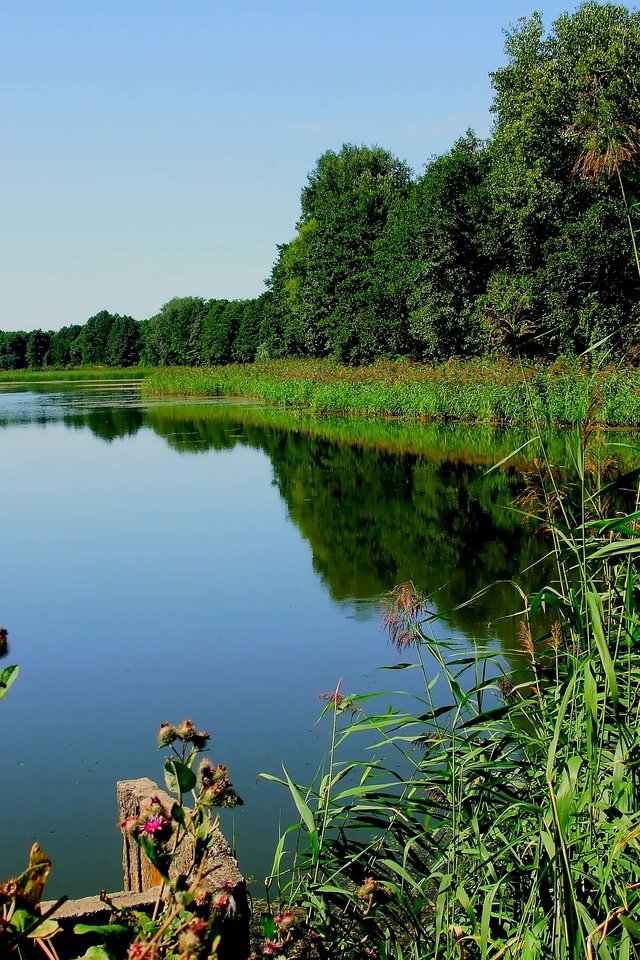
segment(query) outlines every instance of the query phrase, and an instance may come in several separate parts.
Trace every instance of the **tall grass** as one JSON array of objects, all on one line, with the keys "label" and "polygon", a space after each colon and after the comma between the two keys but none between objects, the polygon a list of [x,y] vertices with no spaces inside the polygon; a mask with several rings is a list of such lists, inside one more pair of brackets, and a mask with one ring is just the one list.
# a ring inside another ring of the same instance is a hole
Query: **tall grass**
[{"label": "tall grass", "polygon": [[[396,669],[418,669],[423,680],[419,696],[384,696],[345,696],[338,687],[326,703],[331,729],[329,759],[319,778],[306,789],[285,778],[301,820],[284,834],[275,855],[273,874],[284,902],[303,911],[299,937],[276,930],[282,953],[345,957],[481,958],[485,960],[633,959],[640,956],[640,519],[637,470],[622,476],[610,475],[607,461],[593,458],[591,430],[576,433],[571,463],[558,472],[543,446],[522,510],[538,514],[557,564],[557,578],[531,597],[520,594],[519,638],[526,669],[510,670],[492,649],[478,647],[474,652],[436,643],[430,630],[435,616],[428,600],[407,584],[390,595],[383,620],[403,659]],[[435,688],[447,689],[446,704],[436,706]],[[288,854],[291,833],[298,839],[293,853]],[[572,467],[572,481],[559,479]]]},{"label": "tall grass", "polygon": [[119,368],[100,366],[91,366],[89,367],[63,368],[49,368],[22,370],[0,370],[0,384],[9,383],[46,383],[100,380],[140,379],[149,372],[149,368],[141,367],[133,367]]},{"label": "tall grass", "polygon": [[437,368],[405,362],[381,362],[368,367],[345,367],[328,360],[290,360],[207,368],[162,368],[145,378],[142,389],[148,394],[213,396],[232,395],[252,397],[268,403],[321,412],[345,412],[413,416],[435,420],[476,421],[499,423],[527,423],[542,421],[553,424],[574,424],[582,421],[589,411],[600,423],[613,426],[640,426],[640,370],[614,367],[593,372],[576,361],[525,367],[491,358],[472,361],[452,361]]}]

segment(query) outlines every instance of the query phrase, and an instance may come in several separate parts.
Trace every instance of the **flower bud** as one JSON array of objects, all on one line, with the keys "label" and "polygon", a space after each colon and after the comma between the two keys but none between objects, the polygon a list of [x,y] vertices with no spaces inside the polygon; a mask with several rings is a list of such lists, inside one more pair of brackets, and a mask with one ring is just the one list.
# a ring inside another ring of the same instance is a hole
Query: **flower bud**
[{"label": "flower bud", "polygon": [[178,735],[175,728],[165,721],[160,726],[157,736],[158,744],[159,748],[169,746],[177,739]]}]

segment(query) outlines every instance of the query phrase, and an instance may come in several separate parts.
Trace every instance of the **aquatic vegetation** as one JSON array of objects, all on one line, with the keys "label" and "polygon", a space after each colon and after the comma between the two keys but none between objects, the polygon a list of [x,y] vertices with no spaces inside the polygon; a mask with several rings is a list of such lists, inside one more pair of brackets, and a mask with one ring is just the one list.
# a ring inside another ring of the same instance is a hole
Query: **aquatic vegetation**
[{"label": "aquatic vegetation", "polygon": [[430,420],[519,424],[523,423],[574,424],[583,420],[589,412],[592,419],[609,426],[640,426],[640,372],[632,367],[606,367],[594,371],[572,359],[549,365],[526,365],[503,360],[485,358],[467,361],[453,360],[436,367],[406,362],[382,362],[360,367],[343,366],[328,360],[287,360],[209,368],[161,368],[144,379],[141,390],[148,395],[197,396],[244,396],[272,404],[319,412],[337,412],[418,417]]},{"label": "aquatic vegetation", "polygon": [[[590,435],[588,427],[575,437],[573,480],[559,482],[542,456],[534,491],[556,566],[555,578],[534,594],[517,593],[518,649],[526,665],[513,668],[492,648],[478,644],[475,654],[433,639],[433,604],[410,584],[397,588],[387,599],[383,622],[404,661],[391,665],[394,670],[418,669],[424,681],[420,695],[352,695],[337,687],[322,713],[332,721],[328,759],[313,783],[307,787],[269,775],[289,790],[300,820],[283,833],[275,854],[271,882],[278,889],[278,909],[301,910],[300,934],[293,943],[279,943],[282,956],[489,958],[612,958],[640,956],[640,792],[638,782],[640,658],[640,514],[637,470],[611,481],[589,471]],[[435,700],[434,689],[448,689],[448,703]]]},{"label": "aquatic vegetation", "polygon": [[0,385],[7,383],[40,383],[66,381],[70,382],[77,381],[140,379],[148,372],[148,368],[140,367],[123,367],[90,366],[86,367],[61,368],[49,367],[42,369],[14,369],[8,370],[0,369]]}]

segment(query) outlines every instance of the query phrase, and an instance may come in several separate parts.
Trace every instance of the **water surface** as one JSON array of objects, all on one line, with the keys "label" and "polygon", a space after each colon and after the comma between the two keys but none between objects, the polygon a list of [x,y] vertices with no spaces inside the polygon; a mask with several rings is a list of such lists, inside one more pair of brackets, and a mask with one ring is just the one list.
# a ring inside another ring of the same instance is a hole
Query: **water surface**
[{"label": "water surface", "polygon": [[475,637],[501,644],[508,655],[517,648],[514,589],[505,582],[470,607],[451,609],[495,580],[507,581],[520,571],[523,585],[530,589],[547,577],[543,545],[510,505],[523,486],[523,456],[487,476],[487,467],[523,441],[522,435],[342,418],[316,418],[263,409],[243,402],[162,403],[142,400],[135,384],[99,384],[12,387],[0,390],[0,490],[2,494],[2,550],[0,554],[0,622],[9,627],[12,650],[8,662],[20,662],[20,679],[2,704],[3,756],[0,777],[0,875],[20,870],[35,838],[54,859],[49,893],[76,896],[121,885],[120,846],[114,799],[116,779],[162,775],[154,738],[159,723],[188,717],[213,733],[212,760],[226,763],[247,806],[223,819],[226,833],[236,841],[242,872],[259,879],[267,873],[281,815],[285,824],[292,817],[277,786],[255,781],[259,771],[278,772],[282,761],[302,781],[311,778],[326,744],[327,730],[314,724],[322,705],[317,696],[342,678],[345,691],[394,688],[398,677],[376,669],[399,659],[379,627],[380,598],[397,583],[412,579],[446,615],[439,634],[470,643]]}]

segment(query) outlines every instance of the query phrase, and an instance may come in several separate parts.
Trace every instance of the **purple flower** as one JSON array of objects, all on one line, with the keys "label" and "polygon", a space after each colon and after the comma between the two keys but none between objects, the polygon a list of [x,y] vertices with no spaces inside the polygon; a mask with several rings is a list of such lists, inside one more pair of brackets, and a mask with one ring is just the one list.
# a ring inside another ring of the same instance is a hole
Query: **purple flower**
[{"label": "purple flower", "polygon": [[151,815],[142,826],[142,832],[150,836],[154,839],[161,840],[165,839],[171,832],[171,819],[164,814],[159,813]]}]

